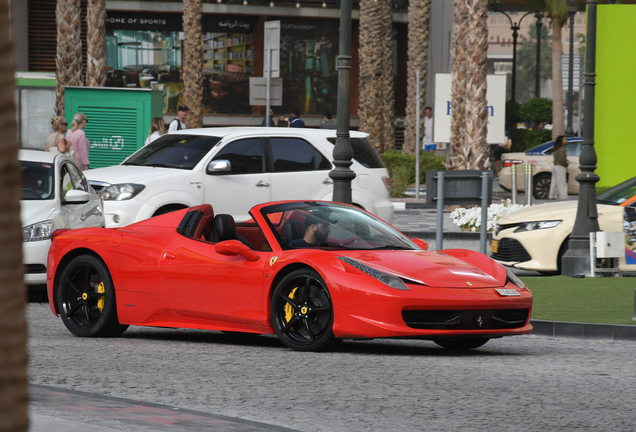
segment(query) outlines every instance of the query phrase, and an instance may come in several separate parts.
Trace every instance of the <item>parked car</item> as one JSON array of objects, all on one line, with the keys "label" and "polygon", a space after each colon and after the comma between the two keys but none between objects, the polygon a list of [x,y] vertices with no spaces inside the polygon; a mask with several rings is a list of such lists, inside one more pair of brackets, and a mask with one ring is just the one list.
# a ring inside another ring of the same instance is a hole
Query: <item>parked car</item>
[{"label": "parked car", "polygon": [[[525,177],[524,166],[529,163],[533,165],[532,186],[532,192],[535,199],[547,199],[549,195],[553,162],[554,140],[535,147],[524,152],[516,153],[503,153],[501,162],[502,167],[499,173],[499,185],[505,190],[512,191],[512,180],[511,167],[516,165],[516,173],[517,191],[525,192]],[[580,171],[579,166],[579,158],[581,150],[582,138],[578,137],[572,137],[567,139],[565,147],[569,163],[567,176],[568,180],[568,194],[578,194],[579,183],[574,179]]]},{"label": "parked car", "polygon": [[[329,176],[332,164],[336,131],[315,129],[234,127],[182,130],[161,137],[136,152],[119,165],[86,171],[87,178],[103,199],[108,227],[120,227],[164,213],[209,202],[220,212],[245,220],[251,207],[260,202],[291,199],[332,200],[333,181]],[[391,224],[393,217],[393,206],[389,198],[389,176],[381,158],[368,141],[366,133],[351,132],[353,159],[351,169],[357,174],[351,185],[353,203],[375,214]]]},{"label": "parked car", "polygon": [[18,155],[22,174],[21,207],[20,215],[23,228],[23,260],[25,268],[25,284],[30,285],[46,284],[46,261],[53,230],[65,228],[105,227],[102,203],[98,195],[93,191],[82,172],[72,160],[64,155],[32,150],[20,150]]},{"label": "parked car", "polygon": [[249,220],[236,223],[232,215],[215,213],[209,203],[152,218],[121,229],[95,228],[55,232],[50,252],[47,290],[51,309],[73,335],[84,337],[115,336],[124,332],[129,325],[216,330],[233,333],[276,334],[283,344],[298,351],[326,350],[339,339],[360,339],[390,337],[428,339],[450,349],[469,349],[481,346],[491,338],[531,333],[532,294],[514,274],[485,255],[465,249],[428,252],[425,241],[412,240],[368,212],[351,205],[305,200],[261,204],[251,208]]},{"label": "parked car", "polygon": [[[570,200],[530,206],[500,218],[497,222],[491,244],[491,257],[502,264],[516,268],[550,273],[561,272],[561,263],[563,255],[567,250],[569,238],[573,228],[579,201]],[[599,230],[612,232],[623,231],[627,234],[632,220],[636,219],[636,176],[596,196]],[[618,265],[622,271],[636,271],[636,265],[627,264],[625,258],[621,258]]]}]

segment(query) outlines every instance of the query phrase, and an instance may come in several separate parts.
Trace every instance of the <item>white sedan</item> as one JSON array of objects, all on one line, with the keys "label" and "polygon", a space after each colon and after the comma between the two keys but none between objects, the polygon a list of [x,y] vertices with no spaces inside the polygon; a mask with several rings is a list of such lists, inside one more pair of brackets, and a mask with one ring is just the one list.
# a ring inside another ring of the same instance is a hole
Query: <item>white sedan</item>
[{"label": "white sedan", "polygon": [[23,228],[23,261],[25,268],[25,284],[30,285],[46,285],[46,267],[48,251],[51,243],[51,235],[56,229],[90,227],[105,227],[101,198],[91,188],[82,172],[72,160],[64,155],[32,150],[20,150],[18,156],[22,173],[21,208],[20,214]]},{"label": "white sedan", "polygon": [[[574,225],[579,201],[570,200],[530,206],[500,218],[497,222],[491,244],[491,257],[506,266],[527,270],[551,273],[560,272],[563,254],[567,251],[569,239]],[[626,237],[625,246],[626,254],[635,256],[636,242],[634,235],[636,223],[636,176],[600,194],[596,198],[600,231],[615,232],[624,232]],[[624,257],[618,261],[621,271],[636,271],[636,264],[629,264]]]}]

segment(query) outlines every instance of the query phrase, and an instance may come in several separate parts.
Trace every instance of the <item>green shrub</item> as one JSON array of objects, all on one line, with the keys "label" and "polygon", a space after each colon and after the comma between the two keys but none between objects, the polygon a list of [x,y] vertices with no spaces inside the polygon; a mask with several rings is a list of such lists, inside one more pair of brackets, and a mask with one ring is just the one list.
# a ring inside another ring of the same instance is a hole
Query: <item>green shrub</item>
[{"label": "green shrub", "polygon": [[[388,150],[383,153],[382,158],[390,176],[390,193],[392,197],[402,197],[407,187],[415,183],[415,156],[403,154],[401,151],[392,150]],[[423,152],[420,156],[420,183],[424,185],[426,178],[426,170],[441,170],[445,169],[444,165],[445,159],[443,156],[438,156],[431,152]]]},{"label": "green shrub", "polygon": [[511,152],[522,152],[529,148],[548,141],[551,141],[551,130],[541,130],[519,129],[512,129],[510,131],[513,142]]},{"label": "green shrub", "polygon": [[552,123],[552,109],[553,105],[552,101],[546,98],[534,98],[529,101],[521,105],[518,112],[521,121],[528,123]]}]

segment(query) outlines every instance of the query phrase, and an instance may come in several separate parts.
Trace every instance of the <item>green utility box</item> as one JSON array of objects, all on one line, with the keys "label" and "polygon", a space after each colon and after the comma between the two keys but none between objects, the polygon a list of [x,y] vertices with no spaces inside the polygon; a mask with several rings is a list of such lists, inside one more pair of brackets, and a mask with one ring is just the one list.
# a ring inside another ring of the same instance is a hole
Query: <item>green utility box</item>
[{"label": "green utility box", "polygon": [[152,118],[157,117],[163,118],[163,92],[159,90],[119,88],[91,87],[65,87],[65,115],[70,131],[72,118],[76,113],[81,112],[87,117],[88,122],[84,130],[90,143],[89,151],[90,169],[119,164],[128,156],[143,146],[149,132]]}]

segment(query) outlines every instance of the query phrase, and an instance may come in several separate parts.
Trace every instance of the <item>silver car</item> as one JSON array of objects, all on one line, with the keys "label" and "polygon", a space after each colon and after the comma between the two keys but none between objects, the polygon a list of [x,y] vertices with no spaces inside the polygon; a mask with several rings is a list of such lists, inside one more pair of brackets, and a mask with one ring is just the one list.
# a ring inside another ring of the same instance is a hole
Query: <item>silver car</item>
[{"label": "silver car", "polygon": [[23,230],[23,261],[25,268],[25,284],[30,285],[46,284],[46,262],[52,234],[56,229],[68,229],[86,227],[104,227],[103,205],[100,198],[91,187],[82,172],[72,160],[65,155],[33,150],[20,150],[18,156],[22,173],[21,208],[20,214]]}]

